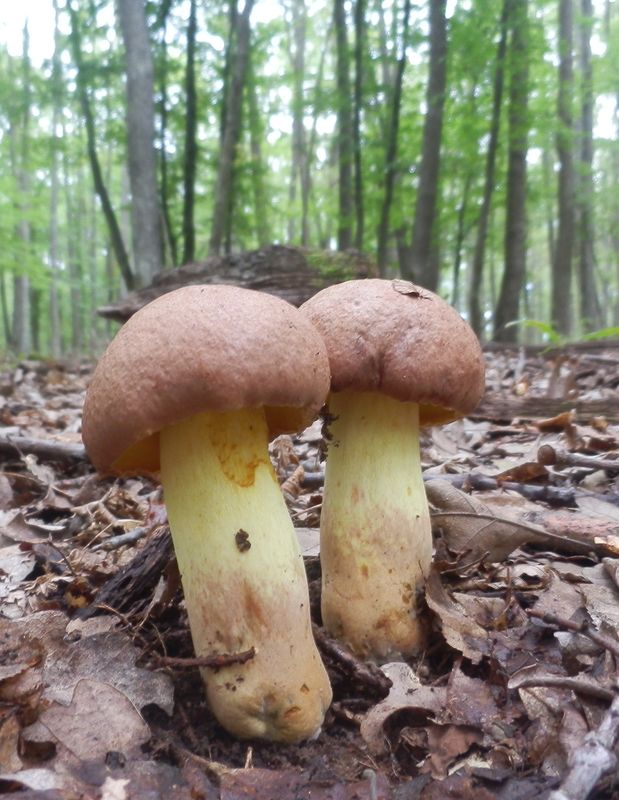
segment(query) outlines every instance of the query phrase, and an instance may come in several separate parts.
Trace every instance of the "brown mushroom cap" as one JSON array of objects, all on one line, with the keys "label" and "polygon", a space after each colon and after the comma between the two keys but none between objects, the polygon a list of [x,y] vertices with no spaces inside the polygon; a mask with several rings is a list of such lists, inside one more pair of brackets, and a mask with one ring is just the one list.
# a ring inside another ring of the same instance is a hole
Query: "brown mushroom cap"
[{"label": "brown mushroom cap", "polygon": [[420,424],[442,423],[471,412],[478,404],[484,392],[484,360],[478,340],[470,327],[451,306],[434,293],[406,281],[398,280],[366,279],[350,281],[326,288],[302,305],[301,310],[314,324],[325,340],[332,374],[332,391],[378,391],[398,400],[420,403]]},{"label": "brown mushroom cap", "polygon": [[83,418],[83,440],[93,464],[100,470],[121,472],[156,471],[159,467],[158,431],[198,412],[233,410],[264,406],[271,435],[298,429],[308,424],[324,402],[329,386],[328,358],[322,340],[310,322],[293,305],[271,295],[228,285],[190,286],[163,295],[137,312],[120,330],[100,360],[86,394]]}]

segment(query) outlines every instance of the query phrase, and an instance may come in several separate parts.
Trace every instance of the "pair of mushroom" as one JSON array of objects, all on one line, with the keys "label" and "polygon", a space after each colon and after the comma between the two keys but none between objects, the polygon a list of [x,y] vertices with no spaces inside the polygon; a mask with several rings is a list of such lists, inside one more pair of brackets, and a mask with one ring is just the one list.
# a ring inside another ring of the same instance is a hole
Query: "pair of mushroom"
[{"label": "pair of mushroom", "polygon": [[422,626],[416,614],[417,599],[431,562],[431,533],[419,458],[419,425],[446,421],[474,408],[483,390],[483,364],[479,345],[469,326],[441,298],[406,282],[369,279],[326,288],[298,309],[273,296],[230,286],[189,286],[158,298],[134,315],[119,332],[99,362],[85,399],[83,438],[93,463],[100,471],[160,473],[197,656],[255,650],[249,662],[203,672],[210,707],[223,726],[239,737],[298,742],[318,732],[331,699],[329,680],[313,640],[306,578],[293,527],[268,456],[268,437],[305,427],[327,400],[330,433],[321,528],[322,612],[326,627],[363,657],[382,660],[413,655],[423,642]]}]

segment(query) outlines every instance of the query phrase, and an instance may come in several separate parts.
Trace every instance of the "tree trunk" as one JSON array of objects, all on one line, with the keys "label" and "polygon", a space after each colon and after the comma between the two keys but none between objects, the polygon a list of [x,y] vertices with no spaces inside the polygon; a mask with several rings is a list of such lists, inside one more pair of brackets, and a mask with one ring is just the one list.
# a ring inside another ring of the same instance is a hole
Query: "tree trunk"
[{"label": "tree trunk", "polygon": [[510,0],[509,18],[511,27],[511,72],[509,106],[508,161],[506,215],[504,244],[505,264],[501,286],[494,319],[494,340],[504,342],[517,342],[519,329],[517,325],[507,325],[518,320],[520,299],[523,291],[526,273],[526,207],[528,127],[528,0]]},{"label": "tree trunk", "polygon": [[[297,188],[301,181],[306,168],[305,163],[307,157],[306,148],[304,120],[305,105],[304,100],[303,83],[305,76],[305,56],[307,15],[304,0],[292,0],[291,7],[292,17],[291,46],[292,60],[292,151],[290,180],[288,197],[289,201],[287,234],[289,243],[293,243],[297,236],[296,226],[297,212],[296,206]],[[306,247],[308,243],[307,212],[304,208],[302,212],[301,244]]]},{"label": "tree trunk", "polygon": [[581,132],[578,203],[579,221],[579,260],[580,314],[582,324],[585,331],[592,331],[601,327],[602,323],[600,306],[595,283],[594,222],[593,151],[593,114],[594,110],[593,81],[591,55],[591,39],[593,19],[592,0],[581,0],[581,13],[579,22],[581,79],[582,84],[581,101]]},{"label": "tree trunk", "polygon": [[235,15],[236,24],[235,29],[230,31],[232,53],[230,71],[230,84],[227,94],[225,120],[215,187],[215,200],[209,247],[210,255],[220,254],[226,231],[230,229],[230,214],[233,195],[233,177],[235,152],[240,136],[241,124],[242,101],[249,58],[251,30],[250,25],[250,16],[255,0],[246,0],[242,13]]},{"label": "tree trunk", "polygon": [[453,286],[451,304],[458,309],[460,302],[460,277],[462,261],[462,253],[465,241],[470,225],[466,225],[466,219],[469,202],[470,189],[473,177],[472,172],[469,172],[465,178],[461,201],[458,208],[453,271],[453,278],[452,282]]},{"label": "tree trunk", "polygon": [[402,52],[397,64],[394,87],[391,96],[391,113],[387,136],[387,142],[385,152],[385,163],[384,192],[377,235],[377,259],[379,272],[383,277],[386,273],[390,227],[390,215],[397,172],[397,158],[402,89],[404,72],[406,64],[406,57],[410,10],[410,0],[405,0],[403,29],[402,34]]},{"label": "tree trunk", "polygon": [[59,180],[59,152],[61,143],[57,134],[61,115],[63,86],[62,82],[61,49],[59,25],[59,13],[58,0],[53,0],[54,18],[54,51],[52,61],[52,74],[51,85],[53,100],[50,164],[50,217],[49,240],[50,275],[49,304],[50,332],[50,352],[53,358],[58,359],[61,355],[61,332],[60,307],[58,289],[58,280],[60,269],[60,262],[58,228]]},{"label": "tree trunk", "polygon": [[256,237],[260,247],[266,246],[271,240],[268,214],[269,202],[264,182],[265,168],[262,153],[262,142],[264,138],[264,126],[261,118],[257,95],[256,82],[253,66],[250,59],[248,82],[248,94],[250,143],[252,162],[251,174],[254,204],[255,230]]},{"label": "tree trunk", "polygon": [[434,0],[429,5],[430,13],[429,42],[430,46],[429,73],[426,96],[426,113],[424,121],[422,150],[416,201],[411,249],[403,270],[405,277],[420,283],[430,290],[437,290],[439,278],[437,264],[431,259],[439,186],[440,159],[443,115],[446,81],[447,40],[446,0]]},{"label": "tree trunk", "polygon": [[195,261],[195,232],[194,217],[197,150],[197,106],[195,66],[196,34],[197,30],[196,15],[196,0],[190,0],[190,10],[187,34],[186,68],[185,79],[186,108],[185,123],[185,145],[183,166],[184,186],[183,219],[183,249],[182,264],[189,263]]},{"label": "tree trunk", "polygon": [[500,37],[497,49],[493,86],[493,96],[492,115],[490,125],[490,135],[486,157],[483,193],[471,270],[471,278],[469,290],[469,321],[478,337],[482,333],[484,324],[482,310],[482,284],[486,244],[492,197],[494,191],[496,160],[499,137],[504,80],[504,69],[507,35],[509,0],[503,0],[500,22]]},{"label": "tree trunk", "polygon": [[363,176],[361,125],[363,105],[364,85],[364,58],[366,42],[365,0],[356,0],[354,13],[355,27],[355,46],[354,50],[355,72],[354,95],[353,131],[354,173],[354,199],[356,226],[355,231],[355,246],[358,251],[363,251],[365,220]]},{"label": "tree trunk", "polygon": [[158,25],[161,31],[160,47],[161,51],[158,72],[159,78],[158,82],[160,99],[159,112],[159,137],[161,145],[160,160],[160,201],[163,219],[163,231],[165,243],[164,252],[164,262],[168,260],[165,257],[165,246],[169,251],[173,266],[178,264],[178,247],[176,233],[172,224],[169,200],[168,163],[166,148],[166,143],[168,127],[168,119],[167,72],[168,66],[166,34],[167,30],[167,22],[172,0],[165,0],[159,8],[158,17]]},{"label": "tree trunk", "polygon": [[147,285],[163,264],[162,234],[156,175],[157,168],[154,144],[154,76],[152,56],[143,0],[118,0],[117,7],[120,25],[125,48],[126,67],[128,160],[131,189],[131,206],[133,257],[136,279],[142,285]]},{"label": "tree trunk", "polygon": [[334,24],[336,35],[336,74],[337,96],[337,150],[338,172],[338,219],[337,242],[338,250],[346,250],[352,246],[353,208],[352,174],[353,154],[353,140],[350,74],[345,0],[334,0]]},{"label": "tree trunk", "polygon": [[[311,167],[316,149],[319,100],[321,95],[325,69],[325,64],[330,47],[330,43],[334,24],[331,23],[321,49],[320,59],[313,93],[314,101],[312,105],[314,111],[311,126],[307,140],[307,151],[301,178],[302,206],[302,242],[306,236],[308,245],[310,240],[310,226],[309,222],[310,202],[312,191],[312,178]],[[320,219],[318,218],[316,227],[317,231],[316,239],[322,243],[322,238],[320,234]],[[320,246],[327,247],[326,243]]]},{"label": "tree trunk", "polygon": [[[30,255],[31,233],[26,202],[30,194],[30,182],[28,170],[30,138],[31,100],[31,66],[29,50],[29,35],[27,22],[23,30],[22,73],[23,96],[19,126],[11,125],[10,134],[14,177],[20,193],[19,205],[20,217],[16,232],[26,255],[26,263]],[[29,355],[32,345],[30,307],[30,287],[26,264],[22,265],[23,272],[14,276],[13,322],[12,341],[15,352],[20,355]]]},{"label": "tree trunk", "polygon": [[94,119],[86,81],[81,42],[81,34],[79,18],[71,0],[66,0],[71,22],[69,37],[73,59],[76,67],[76,85],[79,102],[86,127],[88,156],[93,178],[93,182],[102,207],[108,228],[112,247],[127,289],[134,289],[136,282],[131,267],[121,231],[104,182],[97,151]]},{"label": "tree trunk", "polygon": [[552,267],[552,303],[551,310],[552,324],[557,332],[564,335],[569,335],[572,323],[572,293],[571,289],[575,215],[575,182],[573,158],[574,135],[571,105],[573,93],[573,0],[559,0],[559,71],[557,147],[559,159],[558,200],[558,214],[559,218],[555,257]]}]

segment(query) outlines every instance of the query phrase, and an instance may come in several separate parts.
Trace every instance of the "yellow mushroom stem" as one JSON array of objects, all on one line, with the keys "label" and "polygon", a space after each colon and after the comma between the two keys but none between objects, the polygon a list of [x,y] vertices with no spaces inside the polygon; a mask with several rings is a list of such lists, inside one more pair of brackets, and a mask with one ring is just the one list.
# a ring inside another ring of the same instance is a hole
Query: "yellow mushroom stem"
[{"label": "yellow mushroom stem", "polygon": [[417,404],[398,401],[376,392],[342,392],[330,394],[328,405],[330,424],[321,525],[322,617],[328,632],[345,642],[360,656],[382,662],[417,654],[424,643],[424,625],[418,615],[418,600],[431,564],[432,542],[430,519],[421,471],[419,440],[419,409]]},{"label": "yellow mushroom stem", "polygon": [[268,433],[263,408],[228,412],[199,414],[164,430],[161,435],[161,476],[174,545],[180,571],[195,651],[198,656],[239,653],[255,647],[255,656],[245,663],[202,672],[210,705],[219,722],[235,736],[295,743],[318,733],[331,698],[331,688],[312,635],[306,574],[293,526],[268,455]]}]

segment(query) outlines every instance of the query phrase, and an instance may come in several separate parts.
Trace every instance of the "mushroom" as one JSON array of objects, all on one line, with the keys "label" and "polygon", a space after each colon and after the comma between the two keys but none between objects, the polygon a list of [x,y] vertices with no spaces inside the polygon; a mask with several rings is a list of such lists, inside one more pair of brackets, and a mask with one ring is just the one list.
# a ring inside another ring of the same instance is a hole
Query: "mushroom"
[{"label": "mushroom", "polygon": [[350,646],[358,655],[381,662],[418,654],[424,643],[424,622],[419,616],[418,600],[431,564],[432,550],[431,528],[421,469],[419,435],[421,426],[447,422],[475,409],[484,391],[484,366],[481,348],[472,330],[451,306],[434,294],[404,280],[367,279],[350,281],[324,289],[300,307],[322,335],[328,351],[332,380],[326,415],[328,449],[321,520],[322,618],[327,630]]},{"label": "mushroom", "polygon": [[118,332],[99,362],[87,392],[83,418],[83,439],[93,464],[99,471],[118,474],[160,473],[196,655],[236,654],[254,648],[253,659],[221,668],[201,670],[210,707],[221,724],[235,736],[295,743],[318,733],[332,696],[329,681],[314,641],[311,626],[307,580],[294,529],[269,458],[267,437],[307,426],[324,402],[329,386],[328,360],[323,342],[309,321],[295,307],[276,297],[238,287],[191,285],[163,295],[136,313]]}]

